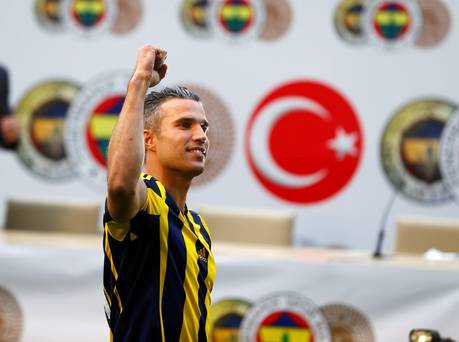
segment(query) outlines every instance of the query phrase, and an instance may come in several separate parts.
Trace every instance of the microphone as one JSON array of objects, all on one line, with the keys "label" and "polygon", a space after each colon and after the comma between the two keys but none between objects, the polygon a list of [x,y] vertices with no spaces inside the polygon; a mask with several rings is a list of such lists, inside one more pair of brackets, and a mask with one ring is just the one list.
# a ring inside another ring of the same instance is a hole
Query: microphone
[{"label": "microphone", "polygon": [[412,342],[421,342],[425,341],[438,342],[455,342],[455,341],[449,338],[442,338],[439,333],[438,331],[425,329],[414,329],[410,331],[409,337],[409,341]]},{"label": "microphone", "polygon": [[382,248],[385,236],[385,233],[388,219],[390,211],[392,208],[398,193],[398,190],[395,190],[389,199],[382,217],[381,219],[380,228],[379,232],[375,249],[373,253],[373,258],[381,258],[382,256]]}]

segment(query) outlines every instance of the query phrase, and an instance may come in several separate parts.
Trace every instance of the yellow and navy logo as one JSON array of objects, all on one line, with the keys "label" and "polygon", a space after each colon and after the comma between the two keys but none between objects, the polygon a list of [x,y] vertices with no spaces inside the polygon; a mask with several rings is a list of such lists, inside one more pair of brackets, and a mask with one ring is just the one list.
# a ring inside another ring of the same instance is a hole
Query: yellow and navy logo
[{"label": "yellow and navy logo", "polygon": [[45,29],[58,33],[67,32],[65,31],[75,32],[85,37],[97,35],[101,33],[105,33],[109,30],[115,34],[125,34],[133,30],[139,23],[142,17],[143,11],[142,0],[35,0],[35,13],[39,23]]},{"label": "yellow and navy logo", "polygon": [[79,91],[79,87],[74,83],[66,81],[47,81],[36,85],[25,94],[20,101],[16,109],[15,114],[21,122],[20,143],[18,147],[18,155],[21,160],[30,170],[39,175],[46,178],[55,180],[68,178],[74,175],[74,171],[69,162],[67,154],[67,150],[64,143],[65,129],[65,122],[70,104],[77,95]]},{"label": "yellow and navy logo", "polygon": [[61,0],[35,0],[35,13],[37,18],[40,25],[46,29],[57,32],[61,32],[63,25],[62,21],[61,8]]},{"label": "yellow and navy logo", "polygon": [[209,25],[208,14],[210,2],[209,0],[183,0],[180,12],[180,17],[186,31],[197,37],[210,37],[210,29]]},{"label": "yellow and navy logo", "polygon": [[335,304],[329,304],[321,307],[320,309],[327,321],[332,335],[332,341],[364,342],[374,342],[376,341],[371,322],[369,318],[361,311],[356,308],[346,304],[337,303]]},{"label": "yellow and navy logo", "polygon": [[235,40],[243,40],[252,39],[259,36],[265,24],[266,12],[263,0],[217,0],[212,2],[209,12],[211,26],[215,34],[226,39]]},{"label": "yellow and navy logo", "polygon": [[302,318],[299,314],[291,311],[278,311],[270,314],[262,321],[257,334],[257,341],[313,341],[311,329],[307,321]]},{"label": "yellow and navy logo", "polygon": [[239,339],[239,332],[241,323],[245,315],[251,306],[250,302],[242,299],[224,299],[216,302],[212,305],[210,318],[211,320],[211,340],[215,342],[237,342]]},{"label": "yellow and navy logo", "polygon": [[452,194],[445,182],[441,173],[439,164],[440,154],[440,144],[444,128],[447,122],[457,111],[457,106],[451,102],[445,100],[432,98],[413,101],[405,105],[397,111],[385,129],[381,143],[381,157],[384,171],[388,179],[394,188],[402,194],[411,199],[421,202],[444,202],[452,199]]},{"label": "yellow and navy logo", "polygon": [[337,7],[335,11],[334,22],[336,31],[341,38],[346,41],[353,44],[361,44],[367,42],[367,36],[363,27],[363,16],[368,5],[368,0],[343,0]]},{"label": "yellow and navy logo", "polygon": [[375,0],[369,5],[366,12],[364,23],[366,32],[372,41],[387,48],[393,48],[413,44],[419,34],[422,24],[422,14],[420,10],[419,5],[416,1],[406,0]]},{"label": "yellow and navy logo", "polygon": [[96,104],[90,115],[86,130],[87,144],[92,156],[102,167],[106,167],[108,145],[112,131],[116,123],[118,116],[121,111],[124,101],[124,95],[115,95],[104,99],[99,103]]},{"label": "yellow and navy logo", "polygon": [[106,179],[106,164],[108,143],[120,112],[123,104],[130,73],[122,71],[115,71],[106,73],[95,78],[86,84],[72,103],[67,120],[65,141],[68,148],[69,158],[72,165],[82,177],[91,183],[93,188],[105,191]]},{"label": "yellow and navy logo", "polygon": [[115,16],[118,10],[115,0],[63,0],[62,5],[61,3],[63,21],[69,30],[87,36],[93,35],[108,31],[113,24]]},{"label": "yellow and navy logo", "polygon": [[288,0],[218,0],[214,1],[206,0],[183,0],[182,4],[180,8],[180,17],[184,27],[187,32],[197,37],[203,37],[207,38],[212,36],[223,37],[227,39],[240,41],[256,37],[262,40],[271,41],[281,38],[289,29],[292,19],[292,11]]},{"label": "yellow and navy logo", "polygon": [[242,33],[250,28],[254,21],[255,13],[253,8],[247,0],[226,0],[219,6],[218,17],[223,29],[233,34],[237,34]]},{"label": "yellow and navy logo", "polygon": [[243,342],[250,342],[257,341],[261,342],[278,341],[303,342],[331,342],[330,331],[326,320],[319,309],[311,300],[297,293],[285,292],[268,295],[255,302],[245,316],[241,324],[240,331],[240,340]]},{"label": "yellow and navy logo", "polygon": [[448,35],[451,25],[451,17],[449,9],[442,0],[418,0],[414,1],[406,0],[341,0],[336,9],[334,18],[335,28],[340,38],[351,44],[361,44],[370,41],[384,47],[397,47],[414,44],[422,48],[432,47],[438,44]]}]

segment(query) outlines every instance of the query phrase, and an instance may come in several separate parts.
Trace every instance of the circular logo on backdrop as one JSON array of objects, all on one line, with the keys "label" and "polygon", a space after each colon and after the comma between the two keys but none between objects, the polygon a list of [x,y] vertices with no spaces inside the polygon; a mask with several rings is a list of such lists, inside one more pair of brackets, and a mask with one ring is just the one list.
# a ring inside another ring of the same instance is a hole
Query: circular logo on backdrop
[{"label": "circular logo on backdrop", "polygon": [[422,202],[443,202],[451,199],[451,193],[443,180],[439,167],[440,141],[445,124],[458,107],[444,100],[433,99],[426,99],[411,102],[400,109],[393,117],[384,131],[381,144],[381,154],[384,171],[389,180],[396,189],[409,198]]},{"label": "circular logo on backdrop", "polygon": [[210,37],[209,16],[208,14],[210,2],[209,0],[183,0],[180,12],[180,17],[186,31],[198,37]]},{"label": "circular logo on backdrop", "polygon": [[265,9],[263,0],[215,0],[210,4],[209,13],[211,26],[216,35],[225,38],[236,41],[251,39],[256,37],[258,37],[265,24]]},{"label": "circular logo on backdrop", "polygon": [[212,305],[210,319],[211,317],[211,341],[216,342],[238,341],[239,337],[241,323],[245,315],[252,305],[245,300],[235,299],[224,299],[226,300],[221,300]]},{"label": "circular logo on backdrop", "polygon": [[369,0],[343,0],[336,9],[334,18],[335,28],[339,36],[346,41],[350,43],[361,44],[367,41],[367,37],[363,27],[363,17]]},{"label": "circular logo on backdrop", "polygon": [[371,40],[386,47],[398,47],[413,43],[417,37],[422,24],[422,18],[419,6],[416,1],[408,0],[373,0],[368,7],[364,21],[365,29]]},{"label": "circular logo on backdrop", "polygon": [[62,5],[61,3],[63,22],[67,25],[68,29],[84,35],[94,35],[108,31],[113,24],[115,16],[117,13],[117,7],[114,0],[62,0]]},{"label": "circular logo on backdrop", "polygon": [[12,293],[5,289],[0,286],[0,341],[5,342],[15,342],[20,341],[21,336],[23,328],[23,317],[21,309],[18,302],[15,298]]},{"label": "circular logo on backdrop", "polygon": [[106,165],[108,144],[119,114],[123,105],[127,86],[130,76],[130,72],[112,72],[100,76],[89,82],[80,92],[70,107],[66,127],[65,143],[68,151],[70,161],[79,174],[99,189],[103,190],[106,186]]},{"label": "circular logo on backdrop", "polygon": [[278,39],[287,32],[288,29],[292,20],[292,11],[289,4],[288,0],[264,0],[265,9],[266,17],[264,26],[260,34],[260,39],[269,41]]},{"label": "circular logo on backdrop", "polygon": [[140,21],[142,16],[143,10],[141,0],[117,0],[117,11],[112,24],[111,31],[116,34],[125,34],[132,31],[136,27]]},{"label": "circular logo on backdrop", "polygon": [[61,0],[35,0],[35,13],[40,25],[46,29],[57,32],[61,31],[63,26],[61,12]]},{"label": "circular logo on backdrop", "polygon": [[192,186],[200,186],[212,181],[219,176],[229,162],[231,158],[234,147],[235,133],[231,114],[225,103],[214,93],[208,89],[194,84],[185,84],[183,85],[196,93],[200,98],[203,104],[209,125],[209,130],[207,134],[210,143],[208,153],[206,159],[205,169],[203,173],[193,179]]},{"label": "circular logo on backdrop", "polygon": [[322,201],[336,194],[346,186],[355,174],[361,158],[363,147],[363,135],[356,111],[345,97],[329,85],[313,81],[297,81],[281,85],[269,93],[260,101],[251,115],[246,129],[245,142],[245,151],[249,166],[255,176],[262,186],[277,197],[291,202],[303,204]]},{"label": "circular logo on backdrop", "polygon": [[65,81],[49,81],[37,85],[27,92],[22,98],[17,106],[15,114],[21,122],[20,141],[17,152],[20,159],[27,167],[35,173],[43,177],[56,180],[66,178],[74,174],[73,170],[67,158],[67,152],[64,145],[65,125],[65,121],[70,104],[76,96],[80,88],[73,83]]},{"label": "circular logo on backdrop", "polygon": [[459,199],[459,114],[456,110],[455,114],[448,120],[443,133],[441,141],[440,166],[440,170],[443,178],[449,189],[454,195],[456,199]]},{"label": "circular logo on backdrop", "polygon": [[451,17],[448,9],[442,1],[438,0],[418,0],[423,19],[423,24],[418,37],[415,42],[417,46],[426,47],[431,47],[438,44],[446,37],[449,32],[451,24]]},{"label": "circular logo on backdrop", "polygon": [[247,313],[242,322],[240,330],[240,339],[242,342],[265,341],[309,341],[320,342],[331,341],[329,328],[327,322],[320,311],[312,301],[298,294],[290,293],[280,293],[267,296],[261,299],[254,304]]},{"label": "circular logo on backdrop", "polygon": [[371,324],[368,318],[363,313],[356,309],[347,305],[339,304],[331,304],[320,307],[320,309],[328,323],[332,337],[332,341],[359,342],[374,342],[375,338]]}]

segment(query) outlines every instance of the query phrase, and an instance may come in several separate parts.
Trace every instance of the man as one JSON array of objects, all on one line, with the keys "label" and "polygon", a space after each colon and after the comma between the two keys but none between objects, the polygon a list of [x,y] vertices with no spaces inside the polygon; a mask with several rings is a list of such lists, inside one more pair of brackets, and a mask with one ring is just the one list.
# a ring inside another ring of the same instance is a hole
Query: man
[{"label": "man", "polygon": [[[202,104],[197,96],[186,88],[165,89],[159,93],[153,92],[145,97],[148,87],[157,85],[165,75],[168,66],[163,63],[167,53],[163,50],[146,44],[139,52],[134,72],[130,80],[124,104],[110,142],[108,152],[108,193],[104,218],[105,233],[104,238],[104,290],[107,301],[106,311],[112,340],[117,341],[207,341],[209,333],[210,294],[215,276],[215,263],[210,250],[211,244],[209,230],[201,217],[186,207],[186,196],[193,178],[203,172],[209,142],[206,135],[208,125]],[[144,163],[145,174],[140,174]]]},{"label": "man", "polygon": [[4,148],[13,149],[17,146],[18,141],[19,137],[19,124],[18,120],[14,117],[10,116],[10,111],[8,103],[9,91],[9,82],[7,70],[0,65],[0,146]]}]

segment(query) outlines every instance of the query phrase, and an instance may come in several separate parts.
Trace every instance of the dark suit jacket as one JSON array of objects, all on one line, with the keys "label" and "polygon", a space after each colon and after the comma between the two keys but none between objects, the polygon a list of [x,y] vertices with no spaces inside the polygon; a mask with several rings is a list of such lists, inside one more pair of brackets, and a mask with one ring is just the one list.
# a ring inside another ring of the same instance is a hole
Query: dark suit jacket
[{"label": "dark suit jacket", "polygon": [[8,107],[9,87],[9,82],[8,73],[6,69],[0,65],[0,116],[2,116],[10,113],[9,106]]},{"label": "dark suit jacket", "polygon": [[[7,115],[11,113],[8,102],[9,94],[9,81],[8,72],[5,68],[0,65],[0,118]],[[6,145],[3,139],[2,135],[0,130],[0,146],[4,148],[16,148],[17,143]]]}]

